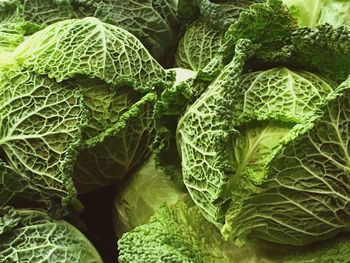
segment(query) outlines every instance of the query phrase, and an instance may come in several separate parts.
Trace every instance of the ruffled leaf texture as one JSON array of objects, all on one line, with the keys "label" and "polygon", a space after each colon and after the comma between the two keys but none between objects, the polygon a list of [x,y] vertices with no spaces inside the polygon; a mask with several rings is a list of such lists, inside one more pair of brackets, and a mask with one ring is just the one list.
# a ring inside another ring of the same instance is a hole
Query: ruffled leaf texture
[{"label": "ruffled leaf texture", "polygon": [[248,10],[250,5],[257,1],[248,0],[232,1],[222,1],[219,3],[213,3],[210,1],[205,0],[203,1],[199,1],[200,18],[195,21],[186,27],[186,31],[180,41],[177,50],[175,58],[175,63],[177,67],[198,71],[203,68],[213,59],[224,41],[224,34],[230,24],[234,23],[239,18],[239,14],[244,10]]},{"label": "ruffled leaf texture", "polygon": [[216,228],[203,217],[196,206],[187,202],[181,201],[174,205],[165,205],[157,210],[148,223],[144,224],[125,234],[122,237],[118,242],[119,253],[119,262],[137,263],[174,262],[198,263],[239,262],[245,263],[252,262],[258,262],[259,254],[253,247],[238,249],[232,242],[224,241]]}]

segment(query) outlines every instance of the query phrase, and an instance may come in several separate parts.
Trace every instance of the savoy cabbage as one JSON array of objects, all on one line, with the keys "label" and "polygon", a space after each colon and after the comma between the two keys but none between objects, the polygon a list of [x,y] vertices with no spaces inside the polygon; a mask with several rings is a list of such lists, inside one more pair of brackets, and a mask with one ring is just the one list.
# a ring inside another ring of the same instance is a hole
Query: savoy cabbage
[{"label": "savoy cabbage", "polygon": [[349,260],[350,196],[349,110],[350,106],[350,35],[348,20],[349,1],[329,0],[309,1],[287,0],[131,0],[123,1],[101,0],[1,0],[0,5],[0,262],[116,262],[118,249],[119,262],[183,262],[188,263],[213,262],[262,263],[326,262],[343,263]]},{"label": "savoy cabbage", "polygon": [[75,199],[76,193],[73,183],[73,177],[79,192],[86,192],[122,179],[131,168],[147,156],[148,146],[154,136],[154,123],[152,119],[152,107],[157,97],[157,91],[172,83],[173,73],[165,71],[149,54],[139,41],[125,30],[102,22],[95,18],[85,18],[59,22],[45,28],[29,37],[12,52],[11,62],[5,65],[1,76],[1,89],[2,124],[1,139],[2,159],[9,168],[26,179],[31,188],[40,188],[41,195],[61,198],[66,206]]},{"label": "savoy cabbage", "polygon": [[[264,63],[276,63],[281,59],[288,66],[288,59],[298,65],[301,57],[296,49],[289,53],[276,54],[284,58],[265,56],[270,52],[271,46],[254,46],[256,29],[250,40],[238,41],[235,56],[221,71],[204,92],[187,110],[180,120],[177,129],[178,144],[181,148],[182,168],[185,183],[191,195],[206,217],[220,228],[224,237],[229,238],[233,236],[238,244],[242,244],[248,235],[282,244],[303,245],[334,236],[340,232],[348,229],[347,182],[348,168],[347,132],[347,81],[338,86],[331,74],[323,74],[327,79],[307,71],[290,70],[284,67],[279,67],[261,71],[252,70],[244,73],[246,65],[254,55]],[[256,11],[253,15],[255,19],[265,16],[264,12],[280,6],[277,2],[271,1],[271,6],[256,5]],[[301,67],[315,70],[315,66],[306,59]],[[280,48],[276,33],[270,41],[277,44],[271,48]],[[230,30],[233,35],[239,33],[239,24]],[[315,72],[329,71],[321,65]],[[248,19],[251,14],[247,13],[244,19]]]}]

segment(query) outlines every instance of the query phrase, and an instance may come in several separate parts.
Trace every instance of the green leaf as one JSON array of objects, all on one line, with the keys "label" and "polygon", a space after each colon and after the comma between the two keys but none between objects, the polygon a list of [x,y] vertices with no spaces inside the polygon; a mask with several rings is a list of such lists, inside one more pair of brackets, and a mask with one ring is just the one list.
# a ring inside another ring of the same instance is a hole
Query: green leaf
[{"label": "green leaf", "polygon": [[[80,192],[87,192],[102,186],[122,180],[129,171],[135,167],[145,159],[149,152],[149,146],[153,141],[156,132],[153,117],[153,107],[157,96],[153,93],[148,93],[124,112],[120,116],[115,122],[108,126],[105,130],[101,129],[95,138],[91,138],[84,142],[83,146],[80,150],[75,166],[74,175],[75,184]],[[113,100],[112,110],[108,113],[113,115],[124,108],[119,103],[124,101]]]},{"label": "green leaf", "polygon": [[249,9],[249,6],[253,4],[253,3],[262,2],[262,0],[222,0],[218,1],[204,0],[199,0],[198,3],[201,16],[205,22],[209,23],[212,28],[218,31],[223,32],[227,30],[230,25],[237,21],[239,17],[241,12]]},{"label": "green leaf", "polygon": [[224,41],[224,34],[228,27],[237,21],[241,12],[249,10],[249,6],[258,1],[249,0],[229,1],[219,1],[219,3],[214,3],[207,0],[201,0],[199,4],[199,9],[201,14],[200,18],[195,21],[187,27],[186,31],[179,43],[176,55],[175,60],[177,66],[196,71],[203,69],[216,55]]},{"label": "green leaf", "polygon": [[[41,192],[43,196],[48,196],[59,201],[65,207],[70,204],[74,205],[76,196],[71,175],[76,154],[76,149],[79,145],[81,134],[81,127],[87,122],[81,96],[78,90],[64,83],[58,84],[50,79],[15,68],[7,70],[2,68],[0,87],[0,140],[1,156],[5,164],[5,176],[11,170],[11,177],[21,185],[24,181],[32,191]],[[3,187],[7,187],[5,181]]]},{"label": "green leaf", "polygon": [[103,262],[99,254],[87,238],[74,227],[68,223],[62,220],[55,220],[51,218],[45,213],[41,211],[29,210],[17,210],[7,207],[0,210],[0,261],[12,263],[19,262],[27,263],[34,262],[42,263],[47,262],[69,262],[76,263],[80,262],[101,263]]},{"label": "green leaf", "polygon": [[75,182],[79,192],[87,192],[102,186],[120,181],[132,168],[136,166],[146,158],[149,152],[149,146],[153,141],[156,133],[153,117],[153,108],[160,92],[174,82],[174,73],[163,69],[151,56],[139,41],[127,31],[94,18],[90,18],[67,20],[51,25],[31,36],[14,52],[14,60],[23,68],[46,76],[59,82],[66,82],[78,88],[82,94],[84,106],[88,109],[89,121],[82,131],[83,140],[74,167]]},{"label": "green leaf", "polygon": [[128,31],[137,37],[145,46],[156,59],[162,63],[168,64],[172,60],[169,55],[174,53],[176,45],[178,41],[178,36],[181,24],[177,16],[178,6],[177,8],[178,1],[172,0],[156,0],[136,1],[128,0],[124,1],[102,0],[95,1],[83,0],[72,0],[72,5],[77,17],[81,18],[89,16],[95,17],[104,22],[112,24],[122,28]]},{"label": "green leaf", "polygon": [[316,261],[320,263],[330,263],[328,262],[339,263],[345,262],[348,260],[349,256],[350,239],[348,234],[344,234],[332,239],[331,239],[311,245],[298,250],[292,250],[284,256],[279,258],[277,262],[290,263],[308,263]]},{"label": "green leaf", "polygon": [[[319,25],[320,13],[321,11],[324,7],[326,1],[322,0],[283,0],[283,3],[289,8],[289,12],[295,17],[299,20],[298,21],[299,26],[306,26],[312,28],[314,28],[318,23]],[[329,1],[333,3],[333,0]]]},{"label": "green leaf", "polygon": [[24,40],[24,36],[25,30],[23,29],[24,21],[21,16],[21,6],[18,0],[5,0],[0,2],[0,51],[1,59],[3,59],[3,53],[11,52]]},{"label": "green leaf", "polygon": [[242,12],[238,20],[229,27],[225,34],[225,40],[227,41],[220,52],[227,64],[232,59],[233,55],[232,48],[239,39],[249,39],[255,44],[259,44],[260,47],[256,55],[259,59],[263,59],[274,62],[288,55],[288,50],[284,50],[285,45],[289,44],[291,35],[297,28],[297,24],[295,20],[288,12],[285,6],[278,0],[269,0],[262,3],[258,3],[251,5],[249,10]]},{"label": "green leaf", "polygon": [[188,109],[179,121],[177,128],[177,140],[181,157],[184,182],[193,199],[208,219],[219,226],[223,223],[226,210],[225,202],[228,200],[223,198],[226,185],[229,178],[233,175],[231,165],[232,155],[232,151],[226,151],[228,145],[227,141],[236,131],[232,127],[232,118],[230,118],[233,106],[226,103],[232,103],[231,99],[235,96],[230,87],[238,86],[240,74],[242,74],[243,66],[249,54],[254,48],[249,41],[242,41],[236,47],[236,54],[232,62],[228,64],[216,79],[210,84],[206,90]]},{"label": "green leaf", "polygon": [[139,41],[135,37],[125,30],[103,22],[95,18],[89,17],[88,18],[67,20],[53,24],[27,38],[14,52],[15,57],[20,64],[40,74],[47,74],[50,78],[54,78],[59,82],[76,76],[83,75],[90,78],[97,78],[118,87],[128,85],[141,92],[149,91],[157,87],[162,87],[167,80],[171,80],[166,74],[164,70],[151,56]]},{"label": "green leaf", "polygon": [[329,1],[324,1],[324,5],[320,11],[321,11],[319,19],[318,24],[323,24],[327,23],[335,27],[344,26],[348,28],[350,27],[350,20],[348,15],[350,11],[350,5],[349,1],[343,0],[331,0]]},{"label": "green leaf", "polygon": [[268,122],[256,123],[249,123],[239,129],[240,135],[233,142],[233,147],[234,151],[233,158],[233,165],[236,170],[235,176],[240,177],[246,177],[255,184],[258,184],[265,179],[265,167],[270,160],[272,154],[279,146],[281,139],[283,139],[293,126],[293,124],[273,122],[272,120]]},{"label": "green leaf", "polygon": [[1,186],[0,197],[0,207],[3,207],[10,204],[17,195],[19,195],[25,191],[28,199],[29,186],[29,183],[27,179],[27,178],[22,177],[15,171],[4,162],[5,161],[0,160],[0,182]]},{"label": "green leaf", "polygon": [[23,16],[26,21],[31,23],[36,24],[40,27],[46,26],[63,20],[74,18],[74,16],[70,1],[71,0],[21,0],[23,7]]},{"label": "green leaf", "polygon": [[221,32],[212,28],[209,23],[204,22],[202,18],[202,20],[198,20],[191,24],[187,29],[183,37],[179,43],[175,59],[176,63],[176,66],[183,68],[192,70],[197,71],[205,67],[216,54],[221,44],[222,44],[223,32]]},{"label": "green leaf", "polygon": [[297,30],[292,34],[291,39],[292,44],[291,49],[291,64],[295,66],[314,71],[314,72],[318,72],[322,75],[339,83],[345,81],[350,73],[349,67],[350,55],[350,31],[346,28],[342,27],[336,28],[336,29],[329,25],[320,25],[314,29],[306,28],[301,28]]}]

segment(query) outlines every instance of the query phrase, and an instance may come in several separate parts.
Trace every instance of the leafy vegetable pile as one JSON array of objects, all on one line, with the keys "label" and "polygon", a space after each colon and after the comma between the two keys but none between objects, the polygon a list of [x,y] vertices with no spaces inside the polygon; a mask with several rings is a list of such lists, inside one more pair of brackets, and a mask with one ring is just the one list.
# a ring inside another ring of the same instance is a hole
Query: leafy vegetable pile
[{"label": "leafy vegetable pile", "polygon": [[[330,0],[307,1],[291,0],[157,0],[153,1],[69,0],[1,0],[0,5],[0,262],[106,262],[251,263],[350,262],[350,1]],[[101,235],[102,231],[112,233],[113,241]],[[104,248],[108,242],[114,253]],[[100,216],[101,207],[108,212]],[[108,198],[103,198],[102,192],[108,193]],[[92,211],[87,219],[86,210]]]}]

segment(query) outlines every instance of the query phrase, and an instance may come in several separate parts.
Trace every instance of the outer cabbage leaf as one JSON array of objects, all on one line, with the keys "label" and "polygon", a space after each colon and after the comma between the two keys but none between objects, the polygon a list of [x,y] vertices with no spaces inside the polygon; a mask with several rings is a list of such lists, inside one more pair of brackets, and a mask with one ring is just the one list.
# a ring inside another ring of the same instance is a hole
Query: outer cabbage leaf
[{"label": "outer cabbage leaf", "polygon": [[231,124],[231,120],[227,120],[225,117],[227,110],[226,106],[222,102],[224,97],[225,87],[230,87],[237,84],[238,78],[242,71],[242,65],[245,61],[248,55],[243,50],[253,49],[248,41],[243,41],[236,47],[236,55],[231,63],[227,65],[217,78],[207,89],[188,109],[184,115],[179,121],[177,127],[177,140],[180,150],[180,154],[182,162],[182,170],[184,178],[184,182],[194,201],[200,208],[208,220],[218,225],[223,223],[226,208],[224,204],[227,201],[221,197],[224,190],[224,186],[231,174],[229,160],[232,157],[226,154],[218,153],[221,149],[226,149],[227,145],[227,140],[235,131],[228,128]]},{"label": "outer cabbage leaf", "polygon": [[102,21],[108,23],[118,26],[128,31],[137,37],[146,47],[155,58],[162,63],[169,64],[171,55],[175,51],[174,48],[178,41],[178,36],[181,24],[177,16],[178,0],[156,0],[136,1],[130,0],[124,1],[102,0],[95,1],[81,0],[72,0],[72,5],[75,12],[76,16],[80,18],[90,16],[98,18]]},{"label": "outer cabbage leaf", "polygon": [[242,12],[238,21],[230,26],[229,30],[225,34],[225,42],[220,49],[218,54],[208,66],[202,70],[201,74],[208,78],[208,73],[215,78],[223,67],[232,60],[233,54],[232,50],[238,39],[249,39],[254,43],[260,45],[257,51],[247,63],[250,67],[259,69],[264,68],[268,68],[272,65],[283,65],[306,70],[317,73],[327,78],[335,81],[339,84],[348,78],[349,73],[350,49],[350,33],[348,29],[344,27],[334,28],[328,24],[320,25],[313,29],[304,27],[297,29],[297,23],[280,2],[275,0],[269,0],[262,4],[256,4],[252,5],[249,11]]},{"label": "outer cabbage leaf", "polygon": [[55,220],[51,218],[44,212],[32,210],[17,210],[7,207],[1,209],[0,216],[0,261],[12,263],[19,262],[36,262],[40,263],[49,262],[77,262],[101,263],[103,262],[100,256],[88,239],[73,226],[62,220]]},{"label": "outer cabbage leaf", "polygon": [[159,207],[165,203],[170,204],[174,204],[186,195],[183,188],[182,190],[176,183],[176,179],[164,173],[164,172],[160,167],[156,167],[155,158],[151,157],[136,171],[128,181],[121,192],[117,194],[115,200],[114,219],[116,232],[119,237],[126,232],[127,232],[138,226],[146,223]]},{"label": "outer cabbage leaf", "polygon": [[225,66],[232,61],[235,54],[235,49],[240,39],[249,39],[255,46],[254,51],[248,63],[250,67],[267,68],[276,63],[280,65],[286,62],[291,56],[291,51],[292,47],[290,45],[292,33],[297,29],[297,22],[288,12],[287,8],[278,0],[268,0],[262,3],[255,3],[250,5],[248,9],[241,12],[238,20],[231,24],[225,33],[224,40],[217,53],[206,67],[199,71],[196,79],[193,83],[194,88],[199,91],[193,93],[192,99],[197,99],[205,89],[220,73]]},{"label": "outer cabbage leaf", "polygon": [[216,29],[221,31],[226,29],[233,23],[237,20],[239,16],[242,11],[247,9],[252,3],[257,2],[262,2],[262,0],[221,0],[217,1],[207,0],[198,0],[197,3],[201,17],[207,22],[208,22]]},{"label": "outer cabbage leaf", "polygon": [[[244,76],[233,75],[239,73],[236,58],[229,64],[196,102],[192,105],[181,119],[178,126],[178,138],[182,156],[183,172],[185,183],[197,205],[202,208],[208,218],[217,224],[223,223],[227,208],[231,206],[235,208],[256,188],[253,184],[259,184],[265,179],[265,170],[268,166],[274,152],[279,146],[282,140],[294,125],[308,120],[309,116],[326,95],[332,91],[332,87],[317,76],[303,72],[294,72],[284,68],[275,68],[267,71],[250,73]],[[275,120],[275,123],[263,123],[264,120],[269,121]],[[231,197],[234,204],[227,204]],[[226,120],[231,115],[231,120]]]},{"label": "outer cabbage leaf", "polygon": [[88,17],[89,18],[67,20],[53,24],[27,38],[14,52],[14,56],[20,64],[40,74],[46,74],[51,78],[55,78],[58,82],[79,75],[84,75],[91,78],[97,78],[118,87],[126,85],[131,86],[136,90],[143,91],[148,91],[164,83],[167,79],[167,75],[163,69],[151,56],[139,41],[135,37],[125,30],[115,26],[102,22],[96,18]]},{"label": "outer cabbage leaf", "polygon": [[[64,83],[59,84],[42,76],[23,71],[15,67],[7,70],[2,68],[0,86],[0,139],[1,157],[3,161],[1,173],[4,178],[2,181],[4,189],[14,188],[10,184],[18,184],[18,188],[27,188],[40,194],[44,200],[36,199],[36,201],[48,201],[49,197],[53,199],[61,199],[63,207],[74,202],[76,195],[72,179],[73,164],[76,156],[76,148],[79,144],[82,126],[87,122],[81,96],[78,89]],[[9,183],[8,175],[12,178],[13,182]],[[33,197],[29,194],[27,198]]]},{"label": "outer cabbage leaf", "polygon": [[183,37],[179,43],[175,59],[176,61],[176,66],[197,71],[205,67],[215,55],[219,48],[222,43],[223,37],[223,33],[211,27],[209,23],[204,22],[202,18],[202,20],[198,20],[191,24],[187,29]]},{"label": "outer cabbage leaf", "polygon": [[55,1],[47,0],[34,1],[22,0],[3,0],[0,4],[0,52],[9,52],[14,50],[20,43],[24,41],[24,37],[42,29],[46,25],[65,19],[73,18],[73,12],[72,12],[69,0],[53,0]]},{"label": "outer cabbage leaf", "polygon": [[176,142],[176,128],[179,117],[178,117],[184,110],[185,105],[187,105],[189,100],[192,95],[192,90],[190,85],[196,77],[197,73],[188,69],[178,68],[168,69],[176,73],[176,79],[174,84],[172,87],[165,90],[161,93],[160,99],[156,102],[154,112],[154,117],[156,124],[157,136],[152,146],[152,150],[155,155],[156,162],[162,169],[165,173],[174,178],[176,178],[177,183],[183,185],[181,167],[181,162]]},{"label": "outer cabbage leaf", "polygon": [[322,24],[327,23],[335,27],[343,26],[350,27],[350,20],[348,15],[350,11],[350,2],[346,0],[333,0],[331,1],[325,1],[323,8],[321,10],[320,17],[318,23],[318,24]]},{"label": "outer cabbage leaf", "polygon": [[214,226],[204,219],[196,206],[188,205],[184,202],[180,202],[175,205],[166,205],[158,209],[147,224],[139,226],[130,232],[126,233],[118,242],[119,252],[119,262],[123,263],[146,262],[153,263],[157,262],[192,263],[220,263],[227,262],[255,263],[259,262],[260,255],[254,251],[254,247],[249,247],[242,249],[235,248],[234,244],[223,240],[220,234]]},{"label": "outer cabbage leaf", "polygon": [[[281,57],[285,58],[290,56],[290,50],[281,50],[290,39],[292,32],[297,29],[295,20],[289,15],[285,7],[278,1],[267,1],[267,3],[250,5],[249,11],[241,12],[239,20],[233,23],[226,35],[225,40],[216,55],[206,67],[202,69],[192,78],[179,84],[166,89],[162,94],[159,102],[157,102],[155,116],[156,116],[158,125],[157,130],[160,131],[162,136],[158,137],[157,141],[159,160],[170,169],[177,166],[177,162],[174,163],[175,156],[178,156],[174,146],[175,144],[175,132],[178,119],[183,115],[186,108],[194,102],[207,88],[210,83],[218,76],[225,65],[231,61],[234,54],[234,50],[238,39],[248,37],[256,43],[263,44],[259,50],[262,57],[267,58],[273,61]],[[223,10],[214,7],[220,7],[220,4],[209,3],[209,1],[203,1],[209,9],[207,15],[203,9],[203,17],[210,18],[211,16],[209,11],[213,8],[213,12],[217,15]],[[260,34],[267,36],[263,39]],[[257,46],[251,50],[257,49]]]},{"label": "outer cabbage leaf", "polygon": [[[29,190],[30,184],[27,178],[21,176],[4,162],[3,160],[0,160],[0,182],[1,186],[0,197],[0,207],[3,207],[13,202],[15,197],[25,192],[26,199],[28,198],[30,189]],[[40,195],[40,192],[36,193]]]},{"label": "outer cabbage leaf", "polygon": [[18,17],[24,25],[25,34],[29,35],[42,29],[48,25],[64,20],[76,18],[95,17],[104,22],[121,27],[136,36],[145,45],[155,58],[159,61],[167,65],[171,65],[172,61],[172,55],[168,55],[175,52],[175,47],[178,41],[183,22],[178,17],[178,9],[182,9],[187,8],[188,0],[180,0],[182,7],[178,7],[178,0],[162,0],[137,2],[129,0],[125,1],[97,0],[99,1],[80,0],[4,0],[1,5],[9,6],[17,8]]},{"label": "outer cabbage leaf", "polygon": [[343,27],[336,28],[336,29],[329,25],[320,25],[314,29],[306,28],[301,28],[292,33],[291,40],[291,54],[290,63],[294,66],[308,69],[319,73],[328,78],[338,82],[339,84],[345,80],[346,80],[350,72],[349,70],[350,52],[350,32],[347,28]]},{"label": "outer cabbage leaf", "polygon": [[74,18],[74,16],[70,1],[71,0],[20,0],[22,5],[22,15],[27,22],[35,24],[39,27],[45,26],[64,20]]}]

